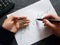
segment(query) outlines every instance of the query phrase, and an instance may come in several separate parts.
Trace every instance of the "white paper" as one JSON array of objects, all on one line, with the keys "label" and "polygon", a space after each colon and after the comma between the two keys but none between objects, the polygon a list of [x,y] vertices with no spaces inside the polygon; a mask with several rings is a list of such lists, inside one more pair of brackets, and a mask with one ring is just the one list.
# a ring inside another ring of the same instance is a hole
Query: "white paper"
[{"label": "white paper", "polygon": [[28,27],[27,27],[21,31],[20,29],[20,31],[16,33],[15,37],[18,44],[19,45],[30,45],[34,43],[47,37],[51,35],[52,34],[51,30],[48,29],[44,27],[44,23],[43,25],[42,21],[36,21],[37,18],[42,18],[48,14],[53,14],[57,15],[49,0],[41,0],[37,2],[24,8],[17,11],[13,13],[8,15],[8,17],[11,15],[22,16],[26,16],[30,19],[30,23]]}]

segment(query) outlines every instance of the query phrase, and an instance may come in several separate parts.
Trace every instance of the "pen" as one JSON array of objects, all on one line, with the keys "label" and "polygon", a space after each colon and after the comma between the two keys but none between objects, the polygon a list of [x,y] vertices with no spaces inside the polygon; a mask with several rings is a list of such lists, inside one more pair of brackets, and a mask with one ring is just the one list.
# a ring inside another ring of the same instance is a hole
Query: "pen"
[{"label": "pen", "polygon": [[[60,23],[60,20],[50,19],[48,19],[51,23],[56,22],[56,23]],[[43,19],[42,19],[38,19],[36,20],[43,21]]]}]

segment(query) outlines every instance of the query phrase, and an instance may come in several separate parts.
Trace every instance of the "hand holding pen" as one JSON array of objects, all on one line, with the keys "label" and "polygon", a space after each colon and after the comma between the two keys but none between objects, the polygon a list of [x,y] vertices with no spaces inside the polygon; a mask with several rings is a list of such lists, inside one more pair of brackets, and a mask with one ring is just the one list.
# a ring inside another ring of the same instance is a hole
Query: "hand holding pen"
[{"label": "hand holding pen", "polygon": [[[45,16],[43,19],[39,19],[42,21],[43,20],[44,25],[50,27],[55,35],[60,37],[60,17],[56,15],[47,15],[49,16]],[[37,20],[39,20],[38,18]],[[52,20],[51,21],[51,19],[52,19]]]}]

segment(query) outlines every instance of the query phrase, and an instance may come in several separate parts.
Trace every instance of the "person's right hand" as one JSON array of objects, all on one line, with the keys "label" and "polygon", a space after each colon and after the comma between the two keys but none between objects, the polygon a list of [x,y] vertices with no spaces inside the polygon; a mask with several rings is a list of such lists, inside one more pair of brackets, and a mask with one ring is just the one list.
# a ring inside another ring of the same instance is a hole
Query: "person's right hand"
[{"label": "person's right hand", "polygon": [[49,16],[45,16],[43,19],[43,21],[44,25],[52,29],[52,30],[55,35],[60,37],[60,23],[52,23],[47,20],[50,19],[60,20],[60,17],[56,15],[47,15]]}]

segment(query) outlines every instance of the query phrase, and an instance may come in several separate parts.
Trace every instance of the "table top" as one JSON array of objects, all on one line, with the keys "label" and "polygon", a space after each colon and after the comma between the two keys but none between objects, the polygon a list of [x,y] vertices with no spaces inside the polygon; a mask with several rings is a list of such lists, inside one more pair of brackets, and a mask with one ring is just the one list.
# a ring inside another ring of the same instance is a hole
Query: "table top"
[{"label": "table top", "polygon": [[[11,10],[8,12],[8,14],[13,12],[24,7],[29,5],[37,1],[40,1],[38,0],[11,0],[15,3],[15,7]],[[32,45],[56,45],[60,44],[59,41],[60,43],[59,39],[60,40],[59,38],[54,35],[51,35],[51,36],[45,39],[38,42]],[[59,3],[60,5],[60,0],[51,0],[51,2],[56,11],[59,16],[60,16],[60,12],[59,14],[60,10],[60,6]],[[3,22],[6,17],[6,14],[4,17],[0,19],[0,24],[1,26]],[[14,39],[11,45],[17,45],[16,40]],[[53,42],[54,42],[54,43],[53,44]]]}]

